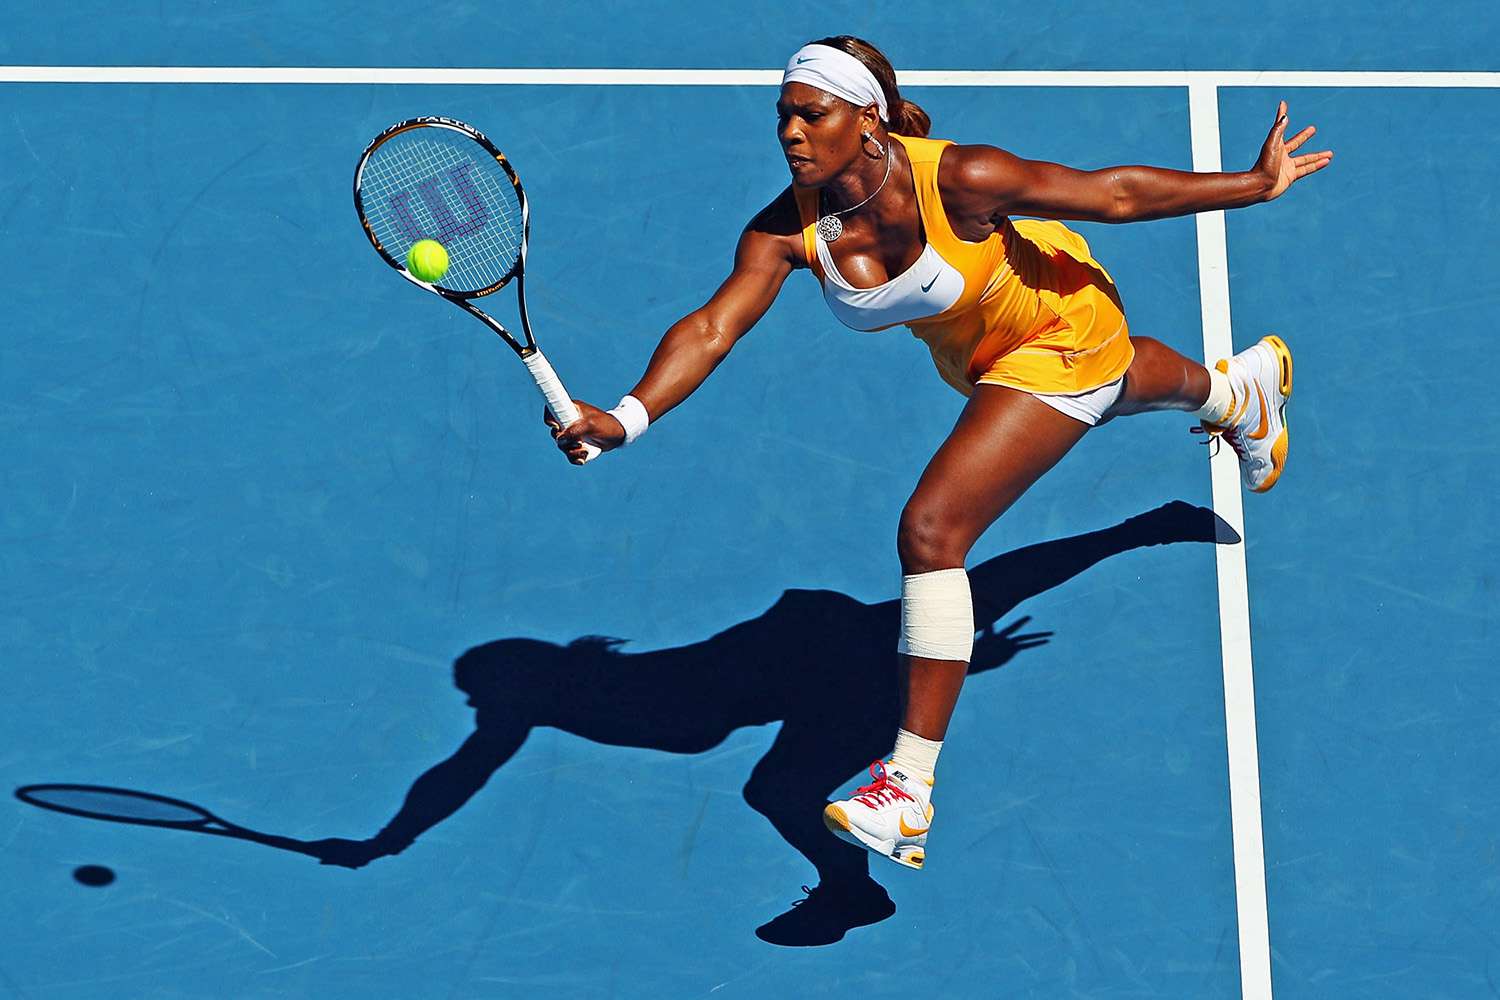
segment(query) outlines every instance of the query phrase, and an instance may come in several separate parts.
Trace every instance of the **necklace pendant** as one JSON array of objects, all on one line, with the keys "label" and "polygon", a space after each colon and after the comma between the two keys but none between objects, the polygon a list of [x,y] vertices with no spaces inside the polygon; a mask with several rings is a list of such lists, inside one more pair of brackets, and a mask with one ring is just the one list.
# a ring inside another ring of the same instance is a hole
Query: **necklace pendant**
[{"label": "necklace pendant", "polygon": [[816,228],[818,234],[825,242],[830,243],[837,241],[841,237],[844,228],[841,219],[833,215],[824,215],[817,221]]}]

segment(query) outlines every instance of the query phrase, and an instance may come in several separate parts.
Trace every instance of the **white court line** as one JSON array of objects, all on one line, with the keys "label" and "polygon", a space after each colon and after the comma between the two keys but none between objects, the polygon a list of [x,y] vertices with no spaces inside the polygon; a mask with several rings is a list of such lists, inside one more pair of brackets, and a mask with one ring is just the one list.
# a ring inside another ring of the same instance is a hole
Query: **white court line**
[{"label": "white court line", "polygon": [[[777,85],[782,77],[779,69],[470,68],[324,67],[0,66],[0,83],[124,83],[395,84],[714,86]],[[907,70],[899,73],[900,84],[913,86],[1032,87],[1189,87],[1201,84],[1222,87],[1442,88],[1500,88],[1500,72],[1396,71],[1153,71]]]},{"label": "white court line", "polygon": [[[1269,939],[1245,543],[1215,546],[1217,570],[1232,832],[1243,1000],[1271,1000]],[[1223,210],[1196,215],[1204,355],[1207,362],[1233,355],[1225,219]],[[1217,87],[1202,82],[1188,87],[1193,170],[1216,173],[1222,169]],[[1237,458],[1231,449],[1221,448],[1211,462],[1212,502],[1214,510],[1244,538],[1243,506]]]}]

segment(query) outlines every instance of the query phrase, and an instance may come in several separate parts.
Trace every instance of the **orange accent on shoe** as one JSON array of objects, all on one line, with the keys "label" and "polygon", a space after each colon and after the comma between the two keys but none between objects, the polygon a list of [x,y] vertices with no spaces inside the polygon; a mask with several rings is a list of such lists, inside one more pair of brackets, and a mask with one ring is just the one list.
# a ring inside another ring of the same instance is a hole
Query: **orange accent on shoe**
[{"label": "orange accent on shoe", "polygon": [[1258,383],[1254,383],[1254,387],[1259,403],[1259,418],[1260,422],[1256,431],[1246,433],[1248,438],[1255,440],[1261,440],[1268,434],[1269,428],[1266,405],[1264,395]]},{"label": "orange accent on shoe", "polygon": [[824,809],[823,816],[825,825],[830,831],[835,832],[839,830],[850,831],[850,823],[846,814],[840,806],[831,804]]},{"label": "orange accent on shoe", "polygon": [[1287,428],[1284,426],[1272,448],[1272,472],[1260,486],[1251,492],[1264,493],[1270,490],[1277,482],[1284,469],[1286,457],[1289,446],[1289,437]]},{"label": "orange accent on shoe", "polygon": [[898,817],[898,823],[899,829],[902,835],[908,837],[913,837],[920,836],[926,833],[930,827],[914,828],[907,825],[903,817]]},{"label": "orange accent on shoe", "polygon": [[1289,447],[1289,430],[1285,417],[1285,401],[1291,396],[1293,384],[1293,363],[1290,350],[1282,339],[1273,334],[1262,338],[1262,342],[1268,345],[1277,356],[1280,379],[1278,387],[1283,399],[1282,408],[1282,429],[1271,449],[1272,471],[1266,480],[1253,492],[1264,493],[1270,490],[1278,481],[1284,469]]},{"label": "orange accent on shoe", "polygon": [[[1229,405],[1223,418],[1219,423],[1210,423],[1202,420],[1202,425],[1212,433],[1227,429],[1235,425],[1243,415],[1248,406],[1248,396],[1242,399],[1234,391],[1232,380],[1230,386],[1230,398]],[[1221,359],[1215,364],[1215,369],[1228,378],[1229,374],[1229,364],[1228,359]]]},{"label": "orange accent on shoe", "polygon": [[1288,397],[1292,394],[1293,368],[1291,352],[1283,340],[1273,334],[1263,338],[1263,342],[1267,343],[1277,355],[1279,363],[1280,379],[1279,389],[1283,397]]}]

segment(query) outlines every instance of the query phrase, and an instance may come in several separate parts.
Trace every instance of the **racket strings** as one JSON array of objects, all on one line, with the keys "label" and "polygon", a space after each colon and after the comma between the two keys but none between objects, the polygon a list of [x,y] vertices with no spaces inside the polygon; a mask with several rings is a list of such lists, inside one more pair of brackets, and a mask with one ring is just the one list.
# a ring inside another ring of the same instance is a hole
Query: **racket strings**
[{"label": "racket strings", "polygon": [[359,186],[364,214],[381,246],[394,258],[403,261],[412,244],[421,239],[435,239],[447,249],[451,265],[439,284],[456,291],[478,291],[502,281],[515,269],[526,235],[520,198],[507,173],[481,145],[462,135],[445,129],[424,127],[397,134],[378,147],[367,160]]}]

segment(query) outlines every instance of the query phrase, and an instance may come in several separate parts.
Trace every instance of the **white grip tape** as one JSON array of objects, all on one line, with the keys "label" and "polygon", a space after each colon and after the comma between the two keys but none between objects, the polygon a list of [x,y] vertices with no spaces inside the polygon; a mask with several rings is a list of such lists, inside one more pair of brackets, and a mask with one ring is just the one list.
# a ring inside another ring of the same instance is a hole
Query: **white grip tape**
[{"label": "white grip tape", "polygon": [[937,660],[968,662],[972,656],[975,628],[971,591],[966,571],[962,567],[903,576],[901,611],[901,630],[898,653]]},{"label": "white grip tape", "polygon": [[[538,350],[522,359],[545,399],[548,408],[564,429],[579,419],[579,411],[567,393],[555,371],[542,353]],[[601,454],[598,447],[585,441],[583,445],[586,453],[585,462]]]}]

